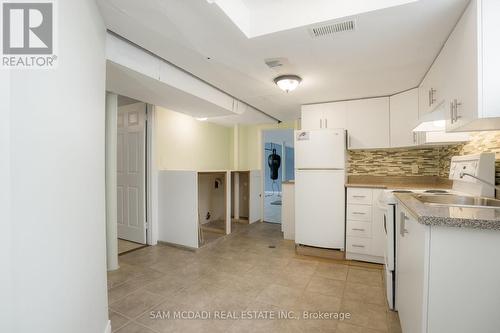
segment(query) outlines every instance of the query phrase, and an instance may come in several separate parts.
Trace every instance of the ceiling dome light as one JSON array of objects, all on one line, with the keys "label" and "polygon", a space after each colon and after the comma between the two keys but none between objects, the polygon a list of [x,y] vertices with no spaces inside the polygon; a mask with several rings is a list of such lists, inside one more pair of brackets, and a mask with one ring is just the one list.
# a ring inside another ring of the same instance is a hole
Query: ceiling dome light
[{"label": "ceiling dome light", "polygon": [[284,75],[277,77],[273,80],[278,86],[278,87],[287,92],[287,93],[296,89],[301,82],[302,80],[299,76],[295,75]]}]

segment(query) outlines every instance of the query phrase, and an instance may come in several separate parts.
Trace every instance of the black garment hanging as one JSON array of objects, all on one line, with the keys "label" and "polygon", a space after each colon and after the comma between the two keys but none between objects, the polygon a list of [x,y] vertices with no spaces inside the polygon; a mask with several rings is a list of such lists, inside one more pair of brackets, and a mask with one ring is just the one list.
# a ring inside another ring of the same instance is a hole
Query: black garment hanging
[{"label": "black garment hanging", "polygon": [[273,181],[278,179],[278,171],[280,167],[281,163],[281,157],[276,153],[276,149],[272,149],[272,153],[268,157],[268,164],[270,168],[270,177]]}]

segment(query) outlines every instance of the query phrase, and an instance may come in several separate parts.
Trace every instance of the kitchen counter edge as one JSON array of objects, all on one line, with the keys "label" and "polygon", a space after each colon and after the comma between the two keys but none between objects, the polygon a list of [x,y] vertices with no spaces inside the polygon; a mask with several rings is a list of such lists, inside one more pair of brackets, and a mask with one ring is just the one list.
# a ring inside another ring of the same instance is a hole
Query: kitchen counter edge
[{"label": "kitchen counter edge", "polygon": [[[463,228],[487,230],[500,230],[500,209],[466,207],[442,206],[435,206],[429,207],[419,201],[412,194],[398,194],[394,194],[398,200],[418,222],[424,225],[435,226],[442,226]],[[450,212],[450,208],[456,209],[457,216],[450,216],[454,212]]]}]

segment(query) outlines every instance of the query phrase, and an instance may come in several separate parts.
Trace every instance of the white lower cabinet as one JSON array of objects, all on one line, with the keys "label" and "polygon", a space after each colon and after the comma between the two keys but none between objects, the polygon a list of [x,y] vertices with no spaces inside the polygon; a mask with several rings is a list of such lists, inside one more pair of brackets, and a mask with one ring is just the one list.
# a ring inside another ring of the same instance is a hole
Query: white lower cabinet
[{"label": "white lower cabinet", "polygon": [[397,223],[396,227],[399,243],[397,254],[397,283],[396,290],[398,309],[403,332],[426,332],[427,296],[425,290],[427,290],[428,260],[428,247],[430,227],[420,224],[404,210],[400,210],[397,214]]},{"label": "white lower cabinet", "polygon": [[396,227],[397,236],[396,293],[396,302],[403,333],[443,333],[498,332],[500,325],[499,311],[500,307],[500,263],[497,256],[500,251],[500,230],[483,230],[442,226],[430,226],[419,223],[402,204],[398,204]]},{"label": "white lower cabinet", "polygon": [[384,263],[385,234],[383,224],[383,214],[378,208],[377,203],[381,190],[368,188],[347,188],[346,231],[346,258],[348,259],[379,263]]}]

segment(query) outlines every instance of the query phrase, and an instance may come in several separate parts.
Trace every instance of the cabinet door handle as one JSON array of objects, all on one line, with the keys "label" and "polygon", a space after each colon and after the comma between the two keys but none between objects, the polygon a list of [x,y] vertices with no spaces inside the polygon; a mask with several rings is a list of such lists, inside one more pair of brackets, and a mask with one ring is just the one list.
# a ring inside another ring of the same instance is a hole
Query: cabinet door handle
[{"label": "cabinet door handle", "polygon": [[357,231],[365,231],[365,229],[359,228],[352,228],[352,230]]},{"label": "cabinet door handle", "polygon": [[353,215],[366,215],[366,213],[362,212],[352,212]]},{"label": "cabinet door handle", "polygon": [[405,229],[405,221],[409,219],[404,212],[401,212],[400,221],[400,233],[401,237],[404,237],[405,234],[409,232]]},{"label": "cabinet door handle", "polygon": [[458,121],[459,118],[461,118],[461,116],[459,116],[458,111],[458,107],[462,105],[461,101],[460,103],[456,98],[454,101],[454,110],[455,118],[455,122]]},{"label": "cabinet door handle", "polygon": [[360,195],[353,195],[353,198],[366,198],[366,196]]},{"label": "cabinet door handle", "polygon": [[362,245],[353,244],[352,247],[360,248],[364,248],[366,246]]},{"label": "cabinet door handle", "polygon": [[347,137],[347,142],[348,148],[351,148],[351,137],[349,134]]},{"label": "cabinet door handle", "polygon": [[325,128],[328,128],[328,119],[325,119]]},{"label": "cabinet door handle", "polygon": [[383,219],[385,234],[387,234],[387,219],[386,214],[384,214]]},{"label": "cabinet door handle", "polygon": [[452,102],[450,102],[450,119],[452,125],[454,122],[454,103]]},{"label": "cabinet door handle", "polygon": [[320,121],[320,128],[323,128],[323,120],[322,119],[318,120]]},{"label": "cabinet door handle", "polygon": [[417,142],[417,133],[415,132],[413,132],[413,143],[416,144]]}]

